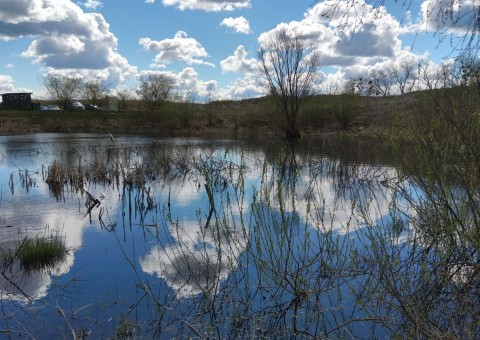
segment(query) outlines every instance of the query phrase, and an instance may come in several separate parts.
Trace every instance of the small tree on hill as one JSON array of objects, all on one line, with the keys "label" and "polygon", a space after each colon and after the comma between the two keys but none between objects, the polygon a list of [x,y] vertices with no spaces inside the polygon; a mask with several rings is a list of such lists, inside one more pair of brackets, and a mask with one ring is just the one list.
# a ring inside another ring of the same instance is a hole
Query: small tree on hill
[{"label": "small tree on hill", "polygon": [[318,78],[319,61],[319,57],[312,47],[304,40],[297,36],[290,36],[284,29],[273,35],[261,46],[258,56],[260,71],[262,77],[258,80],[282,114],[286,122],[285,133],[288,139],[298,139],[300,134],[296,124],[297,116],[302,105],[307,97],[313,93],[314,86]]},{"label": "small tree on hill", "polygon": [[94,105],[96,105],[99,101],[105,97],[106,89],[106,87],[102,81],[98,79],[94,80],[88,81],[84,84],[83,88],[84,98],[90,103]]},{"label": "small tree on hill", "polygon": [[58,75],[60,74],[51,73],[43,76],[43,83],[48,93],[51,95],[52,99],[57,100],[62,109],[65,110],[69,107],[71,101],[79,94],[82,87],[82,79],[78,77],[74,76]]},{"label": "small tree on hill", "polygon": [[146,102],[150,110],[153,111],[157,109],[161,103],[163,103],[169,99],[172,90],[174,86],[174,80],[170,77],[166,75],[160,74],[151,74],[145,79],[143,79],[139,87],[136,91],[139,96]]},{"label": "small tree on hill", "polygon": [[417,80],[416,67],[414,62],[407,61],[403,61],[398,65],[392,66],[391,71],[392,77],[397,85],[401,95],[412,92]]}]

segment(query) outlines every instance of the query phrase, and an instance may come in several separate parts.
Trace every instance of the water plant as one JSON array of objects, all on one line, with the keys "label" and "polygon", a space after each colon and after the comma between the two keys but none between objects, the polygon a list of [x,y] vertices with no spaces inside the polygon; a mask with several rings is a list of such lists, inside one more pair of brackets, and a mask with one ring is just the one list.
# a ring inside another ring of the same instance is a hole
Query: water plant
[{"label": "water plant", "polygon": [[65,257],[67,251],[63,240],[58,234],[45,237],[36,237],[32,238],[28,237],[23,240],[19,245],[18,254],[20,261],[22,267],[27,270],[37,269],[55,266],[57,264]]},{"label": "water plant", "polygon": [[17,258],[22,268],[27,271],[32,270],[52,267],[62,261],[67,253],[67,250],[63,238],[58,235],[51,235],[49,236],[39,236],[35,237],[27,236],[20,241],[18,243],[15,249],[2,250],[1,253],[2,266],[5,267],[12,265]]}]

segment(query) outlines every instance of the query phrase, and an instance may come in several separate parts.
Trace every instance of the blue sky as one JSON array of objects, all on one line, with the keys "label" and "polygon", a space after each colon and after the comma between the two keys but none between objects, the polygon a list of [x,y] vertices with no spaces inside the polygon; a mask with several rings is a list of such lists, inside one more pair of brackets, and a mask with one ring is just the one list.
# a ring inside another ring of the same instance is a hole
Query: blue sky
[{"label": "blue sky", "polygon": [[[391,7],[380,8],[380,15],[364,0],[332,0],[327,2],[310,0],[283,0],[277,1],[251,0],[5,0],[0,0],[0,93],[15,91],[33,91],[36,97],[46,97],[41,81],[42,75],[52,72],[78,75],[85,79],[100,79],[112,90],[122,88],[134,91],[142,77],[151,73],[165,73],[176,79],[178,94],[194,93],[198,101],[209,93],[216,99],[238,99],[261,95],[262,91],[255,80],[255,58],[259,47],[269,35],[282,28],[308,39],[317,47],[322,55],[322,84],[318,91],[327,92],[334,88],[339,89],[347,79],[365,74],[373,70],[387,70],[406,62],[416,63],[429,58],[436,67],[444,58],[453,57],[450,37],[439,45],[439,35],[434,36],[438,23],[430,14],[441,10],[447,1],[436,0],[412,1],[408,7],[400,2],[386,1]],[[478,0],[463,0],[463,6],[452,7],[455,13],[460,14],[479,5]],[[452,27],[453,41],[465,34],[466,23],[455,23],[458,27]],[[335,14],[328,10],[333,1],[337,4]],[[360,15],[354,20],[351,14],[354,9]]]}]

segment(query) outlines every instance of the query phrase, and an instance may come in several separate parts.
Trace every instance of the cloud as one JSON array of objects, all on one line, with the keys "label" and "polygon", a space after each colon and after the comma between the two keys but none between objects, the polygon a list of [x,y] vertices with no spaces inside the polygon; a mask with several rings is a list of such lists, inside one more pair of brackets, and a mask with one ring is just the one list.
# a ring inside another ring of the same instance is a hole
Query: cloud
[{"label": "cloud", "polygon": [[480,6],[480,0],[474,0],[453,1],[435,0],[425,0],[421,5],[422,22],[421,27],[427,30],[435,32],[449,32],[449,31],[461,34],[474,31],[480,27],[480,20],[478,14],[478,9]]},{"label": "cloud", "polygon": [[350,1],[335,1],[336,6],[332,8],[332,1],[319,3],[310,9],[304,16],[304,20],[278,24],[273,30],[261,34],[258,40],[262,46],[279,31],[284,29],[290,36],[296,36],[316,46],[321,55],[328,56],[328,60],[335,63],[333,58],[357,60],[366,57],[375,59],[381,58],[392,58],[397,51],[401,50],[401,41],[398,36],[404,32],[397,20],[382,8],[375,9],[361,0],[354,3]]},{"label": "cloud", "polygon": [[223,99],[238,100],[248,98],[254,98],[259,97],[265,94],[263,89],[258,83],[257,78],[253,74],[249,74],[242,78],[235,79],[233,83],[225,88],[218,91],[215,96],[215,99]]},{"label": "cloud", "polygon": [[13,80],[11,76],[5,75],[1,75],[0,73],[0,93],[9,92],[15,91],[14,90]]},{"label": "cloud", "polygon": [[307,24],[322,24],[332,29],[327,33],[334,35],[330,37],[336,43],[331,45],[336,55],[345,56],[392,57],[395,53],[401,49],[401,41],[399,35],[406,32],[400,27],[400,23],[382,7],[376,9],[362,1],[357,1],[353,5],[348,1],[339,2],[334,13],[328,2],[319,4],[306,13],[304,21]]},{"label": "cloud", "polygon": [[362,0],[353,2],[349,1],[328,0],[318,3],[307,11],[302,20],[279,24],[272,30],[262,33],[258,39],[260,46],[264,46],[281,30],[292,36],[298,37],[317,50],[320,56],[320,63],[323,68],[330,67],[329,72],[336,75],[329,77],[323,77],[326,84],[322,84],[323,90],[340,85],[329,82],[338,82],[340,76],[349,77],[353,75],[362,75],[376,65],[382,65],[386,67],[392,63],[404,53],[400,36],[412,29],[411,23],[408,27],[402,27],[399,21],[392,16],[382,6],[375,8]]},{"label": "cloud", "polygon": [[[13,92],[33,92],[32,90],[28,88],[16,87],[14,83],[14,81],[12,77],[8,75],[4,75],[0,74],[0,94],[4,93]],[[0,103],[1,101],[1,96],[0,98]]]},{"label": "cloud", "polygon": [[[318,91],[322,93],[338,93],[343,90],[345,84],[348,79],[365,76],[372,71],[390,74],[393,69],[401,69],[410,64],[416,65],[429,58],[425,52],[414,53],[409,46],[402,46],[401,35],[418,32],[418,25],[412,23],[408,14],[403,25],[382,6],[375,8],[362,0],[353,2],[349,0],[341,1],[328,0],[324,2],[319,2],[305,13],[302,20],[280,23],[272,30],[262,33],[258,38],[259,45],[264,46],[280,30],[286,31],[289,35],[298,37],[312,46],[319,52],[320,58],[322,83],[318,87]],[[438,23],[434,20],[436,13],[445,13],[438,9],[439,3],[434,0],[426,0],[421,7],[425,10],[429,6],[430,30],[439,30],[432,25]],[[460,7],[456,7],[453,13],[453,17],[472,10],[471,1],[467,0],[460,13]],[[399,93],[398,83],[392,78],[391,93]],[[231,96],[241,89],[233,85],[226,94]],[[425,88],[425,83],[415,79],[415,88]],[[229,70],[228,66],[233,69],[234,63],[228,64],[224,62],[221,69]],[[460,33],[460,25],[464,28],[469,26],[456,21],[456,30]],[[433,73],[440,66],[432,65]],[[230,63],[234,58],[229,56]],[[475,0],[478,5],[480,0]]]},{"label": "cloud", "polygon": [[[42,64],[49,69],[56,69],[68,71],[78,70],[78,74],[84,74],[94,70],[102,74],[111,81],[127,79],[136,69],[130,65],[127,60],[117,52],[117,39],[110,30],[109,25],[101,14],[95,13],[86,13],[77,5],[70,1],[16,0],[5,0],[0,3],[0,39],[9,40],[32,36],[33,40],[27,50],[22,53],[23,57],[32,59],[34,63]],[[101,2],[88,0],[82,4],[91,6]],[[112,87],[118,84],[111,83]]]},{"label": "cloud", "polygon": [[[163,0],[163,4],[166,6],[175,6],[182,11],[187,9],[190,10],[199,10],[211,12],[230,11],[251,7],[250,0],[190,0]],[[154,1],[151,1],[152,4]]]},{"label": "cloud", "polygon": [[199,64],[208,65],[214,67],[213,64],[206,62],[198,58],[205,58],[209,56],[207,52],[199,42],[193,38],[188,37],[187,33],[183,31],[178,31],[173,38],[159,41],[155,41],[148,38],[140,38],[139,43],[145,50],[157,52],[157,54],[154,60],[156,64],[162,65],[170,63],[178,60],[186,62],[188,65]]},{"label": "cloud", "polygon": [[212,232],[210,228],[204,231],[195,221],[180,221],[178,228],[168,228],[173,241],[172,244],[165,247],[159,245],[154,247],[143,257],[139,261],[142,270],[151,275],[164,279],[169,286],[176,291],[176,298],[190,297],[205,292],[216,292],[216,288],[238,265],[240,256],[247,245],[247,241],[241,231],[232,228],[227,235],[224,231]]},{"label": "cloud", "polygon": [[246,73],[250,73],[255,71],[257,62],[254,58],[250,59],[246,59],[247,53],[243,45],[239,45],[235,51],[233,56],[230,56],[220,62],[222,70],[225,73],[233,72]]},{"label": "cloud", "polygon": [[92,9],[94,10],[98,8],[103,6],[102,2],[97,0],[87,0],[83,3],[81,3],[85,8]]},{"label": "cloud", "polygon": [[243,16],[235,18],[231,17],[226,18],[222,21],[220,25],[225,26],[231,28],[233,28],[236,33],[251,34],[252,32],[250,28],[249,22]]},{"label": "cloud", "polygon": [[22,53],[22,56],[32,58],[37,58],[37,62],[45,62],[45,59],[52,55],[56,55],[66,53],[72,54],[76,54],[81,53],[85,51],[85,43],[78,37],[74,35],[65,35],[67,36],[55,37],[44,37],[33,41],[28,50]]}]

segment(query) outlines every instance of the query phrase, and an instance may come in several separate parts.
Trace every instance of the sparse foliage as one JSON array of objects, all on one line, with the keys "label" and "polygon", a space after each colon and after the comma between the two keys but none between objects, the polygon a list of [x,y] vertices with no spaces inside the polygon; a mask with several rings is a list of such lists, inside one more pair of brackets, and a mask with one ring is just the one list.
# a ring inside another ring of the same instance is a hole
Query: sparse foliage
[{"label": "sparse foliage", "polygon": [[304,40],[297,36],[290,36],[284,29],[271,36],[269,40],[261,47],[258,56],[260,72],[262,76],[259,82],[281,112],[286,121],[285,131],[287,138],[296,139],[300,137],[300,133],[297,128],[296,123],[298,113],[307,97],[313,93],[315,84],[318,79],[318,70],[320,66],[318,53]]},{"label": "sparse foliage", "polygon": [[438,76],[438,72],[435,72],[434,66],[433,66],[431,61],[429,60],[422,60],[418,63],[417,67],[418,75],[419,79],[427,89],[436,89],[438,85],[439,78]]},{"label": "sparse foliage", "polygon": [[386,96],[390,95],[390,90],[392,86],[392,80],[391,76],[387,71],[381,70],[373,70],[369,72],[369,78],[371,83],[370,94],[374,94],[378,96]]},{"label": "sparse foliage", "polygon": [[146,79],[142,80],[140,86],[136,91],[139,96],[146,102],[150,110],[153,111],[157,109],[163,103],[169,99],[172,90],[174,86],[174,80],[170,77],[166,75],[160,74],[150,74]]},{"label": "sparse foliage", "polygon": [[96,105],[99,101],[105,97],[106,89],[106,87],[102,81],[98,79],[94,80],[88,81],[84,84],[83,90],[84,94],[84,98],[90,103],[94,105]]},{"label": "sparse foliage", "polygon": [[65,110],[69,107],[69,103],[78,95],[79,95],[82,87],[82,79],[78,77],[74,76],[69,76],[52,73],[43,76],[43,83],[48,93],[51,95],[52,99],[57,100],[62,109]]},{"label": "sparse foliage", "polygon": [[393,78],[397,85],[401,95],[412,92],[417,80],[417,76],[415,72],[415,64],[412,62],[404,61],[397,65],[393,66],[391,70],[392,79]]},{"label": "sparse foliage", "polygon": [[352,78],[347,81],[345,85],[344,92],[347,94],[366,96],[372,94],[373,89],[373,85],[372,81],[367,78],[361,77],[355,77],[357,78]]}]

